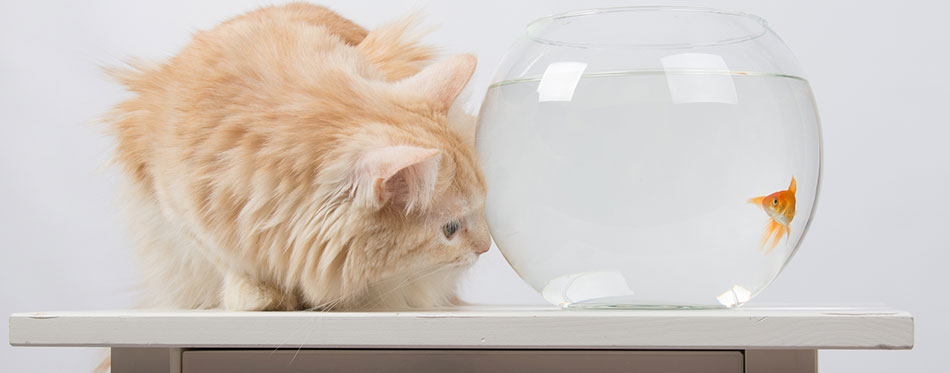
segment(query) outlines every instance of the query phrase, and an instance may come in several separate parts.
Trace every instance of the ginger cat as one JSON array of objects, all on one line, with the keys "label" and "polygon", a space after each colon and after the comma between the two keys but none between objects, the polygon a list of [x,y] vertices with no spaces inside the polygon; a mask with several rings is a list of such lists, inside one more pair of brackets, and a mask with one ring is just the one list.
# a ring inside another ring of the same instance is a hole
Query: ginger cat
[{"label": "ginger cat", "polygon": [[135,96],[116,105],[108,121],[117,139],[116,160],[128,177],[129,216],[145,278],[148,305],[187,308],[224,308],[230,310],[348,310],[425,308],[454,305],[458,277],[491,245],[483,213],[486,189],[472,146],[447,122],[448,110],[475,70],[475,57],[459,54],[428,66],[433,49],[419,44],[411,18],[369,32],[323,7],[296,3],[259,9],[224,22],[212,30],[199,32],[179,54],[158,65],[111,71]]}]

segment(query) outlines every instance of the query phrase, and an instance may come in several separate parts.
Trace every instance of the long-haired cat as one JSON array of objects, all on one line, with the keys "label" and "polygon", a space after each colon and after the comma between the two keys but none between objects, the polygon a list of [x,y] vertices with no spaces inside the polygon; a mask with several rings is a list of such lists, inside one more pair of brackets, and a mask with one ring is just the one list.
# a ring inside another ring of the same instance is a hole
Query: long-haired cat
[{"label": "long-haired cat", "polygon": [[109,120],[118,142],[116,159],[129,178],[130,217],[150,305],[190,308],[222,307],[231,310],[321,310],[396,309],[446,306],[454,303],[458,276],[489,248],[490,241],[483,215],[485,188],[471,145],[447,123],[448,110],[475,70],[475,57],[456,55],[428,66],[433,50],[419,44],[410,18],[369,32],[325,8],[297,3],[251,11],[198,34],[178,55],[161,64],[111,72],[135,95],[116,106]]}]

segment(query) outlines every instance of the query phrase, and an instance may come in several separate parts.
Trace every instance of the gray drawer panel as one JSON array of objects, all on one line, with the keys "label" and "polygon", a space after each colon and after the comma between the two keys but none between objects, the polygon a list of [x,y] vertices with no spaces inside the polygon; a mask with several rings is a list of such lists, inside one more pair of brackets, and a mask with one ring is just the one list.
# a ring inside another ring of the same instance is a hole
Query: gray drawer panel
[{"label": "gray drawer panel", "polygon": [[634,351],[612,350],[607,351],[589,350],[322,350],[306,349],[298,350],[186,350],[182,356],[182,373],[209,372],[487,372],[493,373],[511,371],[579,372],[700,373],[743,373],[743,354],[739,351],[658,351],[638,350]]}]

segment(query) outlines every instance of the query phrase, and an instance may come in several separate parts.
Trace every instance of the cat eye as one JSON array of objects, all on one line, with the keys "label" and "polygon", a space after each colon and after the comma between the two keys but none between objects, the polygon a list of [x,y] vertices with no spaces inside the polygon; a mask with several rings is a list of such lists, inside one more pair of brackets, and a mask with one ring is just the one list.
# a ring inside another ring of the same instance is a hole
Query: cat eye
[{"label": "cat eye", "polygon": [[447,239],[449,239],[457,232],[460,227],[460,222],[458,221],[451,221],[443,226],[442,229],[443,233]]}]

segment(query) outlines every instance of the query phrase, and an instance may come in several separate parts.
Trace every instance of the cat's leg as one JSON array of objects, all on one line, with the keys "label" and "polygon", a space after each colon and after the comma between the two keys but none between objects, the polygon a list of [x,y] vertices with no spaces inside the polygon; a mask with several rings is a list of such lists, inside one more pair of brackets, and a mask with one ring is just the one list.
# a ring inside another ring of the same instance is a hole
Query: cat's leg
[{"label": "cat's leg", "polygon": [[265,311],[296,310],[298,306],[297,296],[291,292],[284,292],[272,286],[253,280],[246,276],[232,271],[225,275],[223,294],[224,307],[228,310],[237,311]]},{"label": "cat's leg", "polygon": [[222,278],[217,267],[202,254],[202,246],[179,224],[173,223],[163,215],[157,203],[145,187],[139,184],[131,183],[123,186],[123,199],[127,208],[126,212],[138,260],[143,273],[146,296],[139,305],[149,307],[202,308],[213,308],[219,306]]},{"label": "cat's leg", "polygon": [[142,305],[150,307],[203,308],[223,307],[229,310],[295,310],[298,306],[297,295],[292,292],[283,292],[274,287],[251,280],[246,276],[237,274],[222,263],[216,263],[208,258],[206,249],[186,226],[174,223],[163,215],[159,206],[139,184],[127,185],[124,191],[129,220],[136,243],[137,255],[144,273],[147,296]]}]

